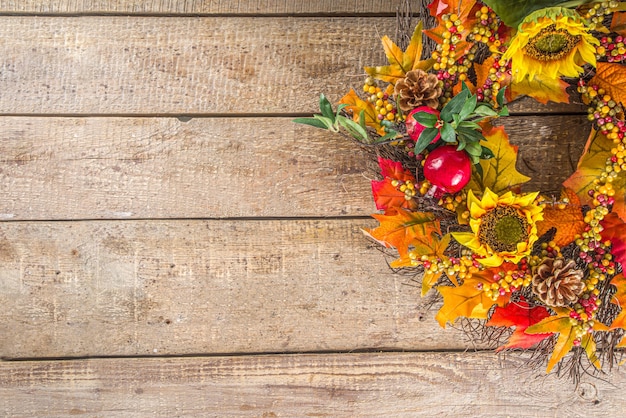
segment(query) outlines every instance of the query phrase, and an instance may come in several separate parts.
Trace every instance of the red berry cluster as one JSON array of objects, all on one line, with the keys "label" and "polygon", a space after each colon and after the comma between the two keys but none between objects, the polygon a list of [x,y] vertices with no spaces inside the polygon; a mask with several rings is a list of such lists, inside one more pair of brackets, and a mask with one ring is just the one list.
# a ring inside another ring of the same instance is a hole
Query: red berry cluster
[{"label": "red berry cluster", "polygon": [[602,37],[600,40],[600,45],[596,49],[596,55],[598,59],[606,57],[607,61],[612,63],[615,62],[621,62],[626,60],[626,47],[624,43],[624,39],[620,34],[614,38],[610,37]]}]

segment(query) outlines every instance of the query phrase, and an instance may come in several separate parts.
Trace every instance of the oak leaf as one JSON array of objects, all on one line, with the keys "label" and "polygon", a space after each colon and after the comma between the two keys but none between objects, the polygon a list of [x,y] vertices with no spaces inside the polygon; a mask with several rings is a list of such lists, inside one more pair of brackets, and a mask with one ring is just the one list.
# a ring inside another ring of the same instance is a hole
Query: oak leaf
[{"label": "oak leaf", "polygon": [[584,219],[579,198],[573,190],[565,188],[561,194],[561,199],[568,198],[569,202],[564,209],[560,209],[557,205],[545,204],[543,210],[543,220],[537,223],[538,236],[542,236],[552,228],[556,228],[556,233],[553,239],[559,247],[563,247],[574,241],[577,234],[582,234],[587,226]]},{"label": "oak leaf", "polygon": [[559,78],[552,79],[535,76],[531,81],[527,76],[520,82],[512,82],[510,90],[511,92],[511,99],[523,95],[530,96],[542,104],[546,104],[550,101],[558,103],[569,103],[569,95],[565,89],[570,85]]},{"label": "oak leaf", "polygon": [[552,333],[538,334],[526,334],[525,331],[528,327],[534,325],[550,315],[546,308],[539,306],[532,307],[522,297],[519,302],[511,302],[503,307],[496,307],[490,319],[485,325],[488,326],[496,326],[515,327],[515,330],[506,343],[495,351],[500,351],[504,349],[517,348],[526,349],[552,335]]},{"label": "oak leaf", "polygon": [[604,89],[609,96],[616,102],[626,104],[626,66],[622,64],[612,63],[598,62],[596,68],[595,76],[589,81],[589,85],[596,85]]},{"label": "oak leaf", "polygon": [[[613,142],[600,132],[592,130],[587,146],[587,150],[580,159],[577,170],[563,183],[564,186],[570,188],[575,191],[583,205],[591,205],[593,200],[587,192],[595,187],[594,180],[598,179],[604,171],[607,158],[611,158],[611,150],[614,146]],[[621,171],[613,180],[611,184],[615,192],[615,201],[612,211],[618,215],[624,221],[626,221],[626,171]]]},{"label": "oak leaf", "polygon": [[420,60],[423,48],[422,41],[422,23],[420,22],[416,27],[407,48],[404,52],[387,36],[383,36],[382,42],[389,65],[385,66],[365,67],[366,73],[375,78],[395,85],[397,81],[404,78],[407,72],[418,69],[426,71],[430,69],[434,63],[433,59]]},{"label": "oak leaf", "polygon": [[611,247],[611,253],[616,261],[620,263],[622,267],[626,266],[626,223],[614,213],[608,213],[601,222],[603,229],[600,233],[603,240],[610,240],[612,244]]},{"label": "oak leaf", "polygon": [[377,112],[374,105],[370,102],[362,100],[352,88],[347,94],[343,96],[339,102],[339,104],[345,104],[347,105],[345,109],[351,112],[354,121],[359,122],[361,110],[364,114],[365,124],[375,129],[380,136],[384,136],[386,133],[383,127],[377,117]]},{"label": "oak leaf", "polygon": [[416,180],[411,171],[403,168],[401,163],[392,160],[379,157],[378,162],[381,169],[383,180],[372,180],[371,185],[375,203],[378,210],[385,210],[394,207],[400,207],[412,210],[417,209],[417,201],[413,199],[406,200],[405,193],[392,184],[394,180],[402,182],[409,181],[415,185]]},{"label": "oak leaf", "polygon": [[377,214],[371,215],[380,222],[379,226],[373,229],[364,229],[364,233],[388,248],[395,247],[402,258],[408,256],[409,246],[414,240],[423,237],[428,240],[433,233],[441,235],[440,222],[436,218],[434,214],[426,212],[413,212],[398,208],[384,214]]},{"label": "oak leaf", "polygon": [[479,163],[482,169],[482,174],[475,172],[472,176],[471,180],[468,184],[473,191],[480,194],[487,188],[498,194],[500,194],[514,188],[530,180],[530,178],[518,172],[516,168],[517,155],[518,147],[510,144],[506,133],[503,127],[494,127],[487,124],[483,130],[483,134],[488,142],[484,145],[493,152],[494,157],[490,159],[481,159]]},{"label": "oak leaf", "polygon": [[470,278],[466,279],[461,286],[440,286],[436,288],[443,297],[443,304],[435,318],[443,328],[448,323],[453,324],[458,317],[474,318],[479,319],[487,319],[491,307],[495,305],[503,306],[510,300],[510,294],[506,293],[500,296],[495,300],[488,296],[483,289],[491,285],[494,281],[494,274],[498,273],[504,265],[499,267],[487,269],[473,274]]}]

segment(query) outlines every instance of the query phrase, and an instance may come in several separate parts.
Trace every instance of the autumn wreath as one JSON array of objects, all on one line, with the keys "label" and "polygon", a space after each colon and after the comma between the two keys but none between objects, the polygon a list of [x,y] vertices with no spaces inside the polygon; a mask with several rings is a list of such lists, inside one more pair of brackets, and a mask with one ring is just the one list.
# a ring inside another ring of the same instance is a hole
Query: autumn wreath
[{"label": "autumn wreath", "polygon": [[[521,349],[540,354],[549,371],[569,365],[575,376],[590,363],[597,372],[618,362],[615,348],[626,347],[626,280],[621,271],[626,258],[626,127],[623,108],[626,88],[626,3],[612,0],[435,0],[428,7],[434,28],[424,30],[420,21],[402,49],[385,36],[382,41],[389,65],[367,68],[361,95],[352,90],[341,99],[336,110],[323,95],[320,99],[321,114],[295,121],[341,133],[375,149],[382,179],[371,181],[379,225],[365,234],[398,254],[391,268],[418,272],[423,296],[434,291],[443,299],[436,318],[441,326],[473,320],[473,329],[485,333],[491,330],[499,350]],[[530,179],[516,170],[517,148],[511,145],[503,127],[495,127],[494,119],[508,115],[507,103],[519,96],[529,96],[540,102],[568,102],[573,94],[587,106],[592,129],[576,171],[564,182],[561,194],[554,197],[540,191],[522,193],[521,185]],[[431,40],[431,52],[423,48],[423,33]]]}]

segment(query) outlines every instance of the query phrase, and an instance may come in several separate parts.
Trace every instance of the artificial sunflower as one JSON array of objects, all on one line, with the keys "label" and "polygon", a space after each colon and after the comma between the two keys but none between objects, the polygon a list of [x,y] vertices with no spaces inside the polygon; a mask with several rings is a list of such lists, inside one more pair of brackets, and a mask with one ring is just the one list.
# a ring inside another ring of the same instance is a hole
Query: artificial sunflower
[{"label": "artificial sunflower", "polygon": [[531,81],[536,77],[542,79],[555,79],[562,76],[569,77],[576,77],[583,72],[582,65],[586,63],[596,66],[595,45],[599,45],[599,41],[591,35],[588,28],[577,13],[568,9],[559,7],[540,9],[528,15],[518,27],[518,32],[512,40],[503,58],[512,60],[512,74],[514,82],[522,82],[527,76]]},{"label": "artificial sunflower", "polygon": [[538,239],[536,222],[543,219],[542,208],[534,202],[539,192],[522,195],[518,195],[508,192],[500,196],[486,188],[481,199],[477,198],[470,189],[468,193],[467,206],[470,212],[470,218],[469,222],[472,232],[461,232],[451,234],[458,242],[480,256],[479,262],[486,267],[496,267],[507,261],[516,263],[529,254],[534,243]]}]

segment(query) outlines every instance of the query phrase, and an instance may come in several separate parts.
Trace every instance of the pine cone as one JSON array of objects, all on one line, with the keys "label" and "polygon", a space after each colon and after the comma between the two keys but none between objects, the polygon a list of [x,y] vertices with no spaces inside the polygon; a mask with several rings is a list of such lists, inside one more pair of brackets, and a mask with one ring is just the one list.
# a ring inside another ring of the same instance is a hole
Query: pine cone
[{"label": "pine cone", "polygon": [[407,112],[420,106],[425,105],[437,110],[439,103],[438,99],[442,93],[442,89],[439,84],[439,81],[436,75],[427,73],[422,70],[418,69],[407,72],[404,79],[397,81],[394,90],[394,94],[401,110]]},{"label": "pine cone", "polygon": [[562,307],[575,302],[584,289],[583,276],[583,271],[576,268],[576,262],[570,259],[566,260],[562,258],[546,258],[535,270],[532,280],[532,289],[536,296],[548,306],[558,306]]}]

